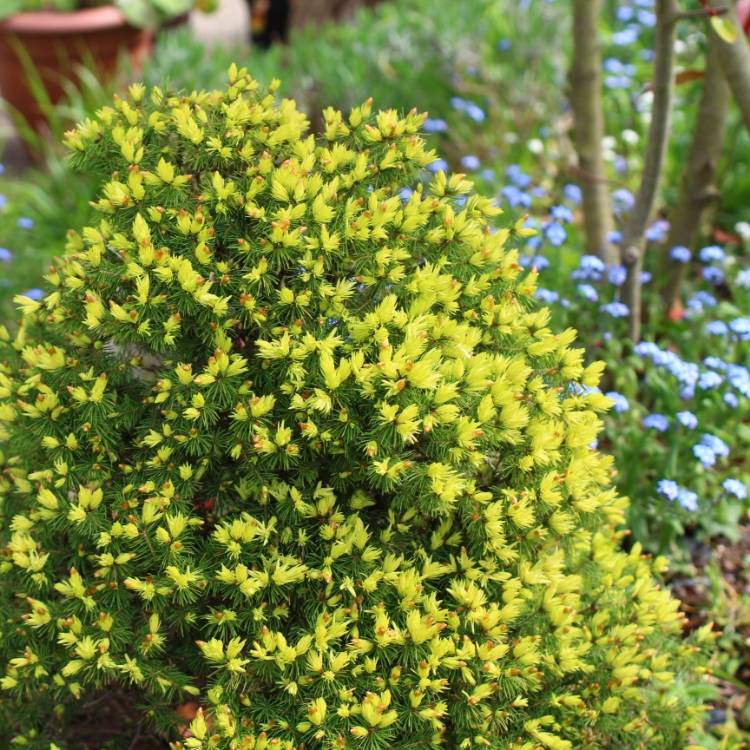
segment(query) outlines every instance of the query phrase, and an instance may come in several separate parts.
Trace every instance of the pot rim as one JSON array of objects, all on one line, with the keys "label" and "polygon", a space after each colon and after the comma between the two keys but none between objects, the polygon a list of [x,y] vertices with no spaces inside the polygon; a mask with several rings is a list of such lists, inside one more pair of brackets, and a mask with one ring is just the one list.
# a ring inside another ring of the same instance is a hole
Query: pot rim
[{"label": "pot rim", "polygon": [[102,6],[71,11],[36,11],[16,13],[0,23],[0,32],[30,35],[58,35],[88,33],[103,31],[128,26],[125,17],[119,9],[112,5]]}]

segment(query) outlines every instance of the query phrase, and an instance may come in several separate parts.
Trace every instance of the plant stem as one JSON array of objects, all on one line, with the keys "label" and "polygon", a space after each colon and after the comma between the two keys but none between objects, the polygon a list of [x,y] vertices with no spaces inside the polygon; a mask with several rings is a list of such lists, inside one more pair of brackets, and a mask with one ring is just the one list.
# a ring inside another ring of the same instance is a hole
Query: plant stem
[{"label": "plant stem", "polygon": [[675,208],[670,215],[670,228],[666,246],[664,284],[662,288],[665,309],[669,311],[678,298],[687,266],[668,257],[670,249],[678,245],[692,248],[708,208],[719,198],[719,192],[714,183],[717,167],[723,150],[730,99],[730,90],[725,78],[719,58],[719,46],[723,42],[713,33],[709,33],[708,46],[702,96],[697,114],[688,158],[683,175],[679,197]]},{"label": "plant stem", "polygon": [[572,65],[569,74],[570,100],[575,120],[574,140],[578,158],[578,174],[583,197],[583,208],[587,250],[609,263],[617,262],[615,251],[607,239],[612,227],[612,217],[602,149],[604,130],[601,83],[602,58],[598,24],[601,13],[601,0],[573,0],[573,35],[574,49]]},{"label": "plant stem", "polygon": [[674,48],[678,9],[676,0],[656,0],[656,32],[652,113],[643,172],[639,189],[633,209],[623,231],[623,261],[628,273],[623,289],[623,300],[630,310],[629,336],[634,342],[640,339],[642,313],[641,306],[641,283],[645,246],[645,231],[654,208],[669,138],[674,84]]}]

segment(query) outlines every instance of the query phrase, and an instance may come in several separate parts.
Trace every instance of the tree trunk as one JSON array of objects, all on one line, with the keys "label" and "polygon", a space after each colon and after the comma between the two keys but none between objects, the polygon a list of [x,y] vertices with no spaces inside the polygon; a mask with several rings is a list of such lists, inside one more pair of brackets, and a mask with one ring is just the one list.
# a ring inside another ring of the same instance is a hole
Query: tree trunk
[{"label": "tree trunk", "polygon": [[743,29],[737,18],[736,7],[735,3],[731,3],[726,17],[732,21],[736,30],[736,39],[733,44],[721,40],[713,29],[709,31],[710,36],[716,40],[720,61],[734,99],[739,107],[745,127],[750,131],[750,46]]},{"label": "tree trunk", "polygon": [[656,0],[657,25],[656,32],[652,113],[642,177],[635,204],[623,232],[623,261],[627,269],[627,278],[623,287],[623,302],[629,307],[630,317],[629,336],[635,343],[640,339],[642,309],[641,294],[642,288],[641,275],[643,268],[645,245],[645,232],[654,209],[670,133],[672,104],[674,87],[674,51],[677,17],[679,11],[676,0]]},{"label": "tree trunk", "polygon": [[328,21],[340,21],[351,16],[358,7],[371,7],[377,4],[380,0],[294,0],[292,6],[291,27],[298,27],[312,23],[318,24]]},{"label": "tree trunk", "polygon": [[573,40],[574,44],[573,61],[569,74],[570,100],[575,120],[574,140],[578,158],[578,180],[582,191],[584,219],[587,251],[600,257],[607,263],[617,263],[617,255],[607,237],[613,226],[611,208],[602,149],[604,133],[601,81],[602,60],[598,26],[601,10],[601,0],[573,0]]},{"label": "tree trunk", "polygon": [[677,246],[693,247],[708,209],[720,196],[714,181],[718,163],[723,150],[730,99],[730,89],[724,76],[719,57],[719,45],[724,43],[713,33],[709,33],[708,46],[702,96],[696,118],[688,159],[682,179],[681,189],[677,203],[670,215],[670,223],[665,260],[665,282],[662,289],[665,308],[668,312],[677,300],[686,270],[686,264],[673,261],[668,254],[671,248]]}]

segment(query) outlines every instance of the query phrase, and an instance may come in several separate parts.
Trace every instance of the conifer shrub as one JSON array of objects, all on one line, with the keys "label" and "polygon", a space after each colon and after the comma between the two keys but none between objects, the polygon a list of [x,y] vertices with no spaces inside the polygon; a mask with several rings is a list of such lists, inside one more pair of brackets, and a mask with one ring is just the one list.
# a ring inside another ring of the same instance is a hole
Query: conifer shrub
[{"label": "conifer shrub", "polygon": [[[693,698],[709,633],[685,641],[676,601],[657,583],[662,561],[651,562],[637,546],[621,551],[624,500],[611,488],[612,460],[591,448],[609,401],[595,389],[602,367],[585,363],[572,331],[549,331],[548,312],[534,304],[535,274],[523,272],[511,247],[523,225],[493,231],[488,221],[500,212],[460,174],[424,179],[424,167],[434,159],[419,136],[422,114],[372,113],[369,101],[345,116],[329,109],[317,140],[292,101],[281,101],[233,66],[227,90],[176,96],[138,86],[66,135],[75,165],[102,178],[96,223],[68,236],[66,254],[48,273],[50,292],[42,301],[18,298],[24,320],[16,333],[3,332],[0,359],[1,634],[0,729],[5,741],[31,748],[65,748],[66,726],[82,704],[110,691],[126,691],[176,748],[251,750],[416,750],[420,748],[523,750],[682,748],[702,711]],[[190,701],[200,706],[181,740],[174,709]]]}]

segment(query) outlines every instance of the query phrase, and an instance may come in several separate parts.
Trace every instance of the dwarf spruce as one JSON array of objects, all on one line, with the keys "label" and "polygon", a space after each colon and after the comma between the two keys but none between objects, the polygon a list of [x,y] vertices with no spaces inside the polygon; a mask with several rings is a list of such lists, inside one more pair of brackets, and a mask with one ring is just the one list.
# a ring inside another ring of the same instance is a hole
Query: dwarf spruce
[{"label": "dwarf spruce", "polygon": [[[524,227],[489,228],[499,211],[461,174],[424,177],[433,156],[418,133],[425,116],[371,111],[370,101],[346,115],[326,109],[321,137],[310,136],[305,116],[233,66],[227,90],[176,95],[137,86],[66,135],[75,166],[103,176],[92,225],[69,233],[65,256],[50,269],[46,299],[18,298],[23,324],[0,343],[1,734],[25,748],[65,748],[65,725],[78,704],[114,687],[131,692],[176,748],[238,750],[469,750],[683,749],[701,710],[690,700],[707,632],[683,641],[677,603],[655,580],[662,563],[621,547],[624,500],[611,488],[612,460],[591,448],[610,402],[595,389],[602,367],[585,364],[573,331],[552,332],[547,311],[534,304],[535,272],[524,273],[511,246]],[[177,706],[191,700],[201,705],[182,740],[175,728]]]}]

